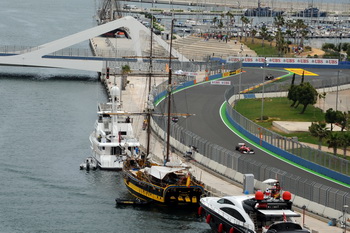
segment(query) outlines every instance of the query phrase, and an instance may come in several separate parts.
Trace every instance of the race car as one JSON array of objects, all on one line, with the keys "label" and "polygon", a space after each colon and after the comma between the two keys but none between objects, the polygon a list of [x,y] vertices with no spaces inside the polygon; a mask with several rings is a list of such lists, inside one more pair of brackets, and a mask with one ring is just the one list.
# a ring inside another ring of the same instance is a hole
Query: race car
[{"label": "race car", "polygon": [[274,78],[274,76],[270,74],[266,76],[265,75],[265,80],[273,80]]},{"label": "race car", "polygon": [[237,147],[236,145],[236,150],[244,154],[253,154],[255,153],[253,149],[251,149],[244,144],[246,143],[238,143]]}]

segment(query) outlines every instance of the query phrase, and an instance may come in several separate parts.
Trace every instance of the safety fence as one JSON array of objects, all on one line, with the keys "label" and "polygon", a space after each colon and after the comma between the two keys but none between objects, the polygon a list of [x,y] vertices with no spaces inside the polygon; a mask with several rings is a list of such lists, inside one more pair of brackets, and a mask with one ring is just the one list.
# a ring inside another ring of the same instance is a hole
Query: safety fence
[{"label": "safety fence", "polygon": [[[290,191],[299,197],[317,204],[314,209],[311,205],[309,208],[321,215],[329,217],[337,213],[331,212],[331,209],[342,211],[343,206],[347,203],[350,203],[350,194],[346,192],[330,187],[282,170],[269,165],[258,162],[251,158],[242,155],[213,143],[189,131],[175,123],[171,123],[171,145],[183,152],[187,150],[189,145],[195,146],[199,150],[195,154],[196,160],[204,166],[228,178],[243,183],[243,178],[241,174],[253,174],[255,179],[261,181],[271,178],[275,178],[280,181],[284,189]],[[304,146],[300,145],[292,139],[281,137],[283,136],[274,135],[266,130],[263,134],[264,146],[277,147],[282,151],[293,153],[301,151],[302,157],[300,159],[303,161],[314,160],[319,163],[327,164],[334,168],[349,171],[348,165],[345,165],[339,162],[331,155],[323,155],[318,149],[314,152]],[[241,127],[242,131],[248,129],[252,137],[258,138],[260,132],[257,127],[242,116],[237,113],[231,108],[227,107],[227,115],[237,122],[236,126]],[[166,94],[166,84],[158,85],[155,95],[155,100],[158,101]],[[156,127],[164,128],[167,125],[166,118],[153,116]],[[225,92],[226,104],[230,106],[229,99],[234,94],[234,90]],[[192,80],[178,86],[175,91],[194,84]]]}]

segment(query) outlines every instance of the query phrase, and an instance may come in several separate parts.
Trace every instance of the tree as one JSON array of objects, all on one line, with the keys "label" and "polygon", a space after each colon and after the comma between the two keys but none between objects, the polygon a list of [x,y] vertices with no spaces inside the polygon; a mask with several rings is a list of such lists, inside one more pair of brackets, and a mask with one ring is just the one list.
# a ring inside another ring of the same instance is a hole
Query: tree
[{"label": "tree", "polygon": [[336,121],[336,112],[331,108],[327,110],[325,114],[325,120],[326,122],[331,124],[331,131],[333,131],[333,125]]},{"label": "tree", "polygon": [[293,86],[295,81],[295,73],[293,73],[292,82],[291,81],[291,86]]},{"label": "tree", "polygon": [[310,127],[309,126],[309,131],[313,137],[317,137],[319,141],[319,144],[318,149],[321,150],[322,139],[327,138],[330,132],[328,128],[326,127],[326,123],[320,122],[317,123],[312,123]]},{"label": "tree", "polygon": [[315,104],[317,101],[317,96],[318,94],[315,88],[308,82],[304,83],[299,85],[298,94],[298,102],[304,106],[301,112],[301,114],[303,114],[309,104]]},{"label": "tree", "polygon": [[[242,29],[243,29],[243,23],[246,28],[246,25],[250,23],[250,22],[249,18],[248,18],[244,16],[241,17],[242,25]],[[245,30],[245,41],[247,41],[247,34],[248,36],[247,30]],[[242,33],[243,33],[243,30],[242,31],[241,29]]]},{"label": "tree", "polygon": [[253,29],[251,32],[252,42],[252,44],[254,44],[254,40],[257,33],[257,30]]},{"label": "tree", "polygon": [[218,18],[216,17],[214,17],[212,21],[214,25],[215,26],[218,21]]},{"label": "tree", "polygon": [[122,68],[122,72],[121,70],[122,76],[122,90],[125,90],[125,88],[128,82],[127,77],[128,74],[132,72],[129,65],[123,65]]},{"label": "tree", "polygon": [[230,34],[227,32],[230,32],[233,25],[235,21],[234,16],[229,10],[226,14],[227,18],[228,16],[227,23],[227,30],[226,43],[227,43],[229,38],[230,38],[228,34]]},{"label": "tree", "polygon": [[276,42],[276,46],[278,50],[279,54],[280,55],[281,55],[284,49],[285,45],[284,34],[281,29],[285,24],[285,21],[283,16],[279,15],[274,18],[274,25],[277,26],[277,32],[275,38]]},{"label": "tree", "polygon": [[303,71],[301,80],[301,84],[304,83],[304,69]]},{"label": "tree", "polygon": [[290,107],[294,107],[298,100],[298,92],[299,86],[291,85],[291,86],[288,91],[288,95],[287,97],[289,100],[293,101]]},{"label": "tree", "polygon": [[346,115],[345,111],[344,113],[340,111],[336,111],[336,118],[335,123],[341,126],[341,131],[344,131],[345,128],[347,123],[346,121],[347,119],[346,120]]},{"label": "tree", "polygon": [[345,132],[341,134],[340,135],[340,142],[342,149],[343,147],[343,153],[345,159],[346,157],[346,151],[348,146],[349,148],[350,144],[350,132]]},{"label": "tree", "polygon": [[335,132],[331,132],[329,135],[327,140],[328,148],[333,148],[333,154],[335,155],[337,154],[337,150],[340,145],[341,147],[341,143],[342,143],[340,138],[339,133]]},{"label": "tree", "polygon": [[302,36],[303,36],[302,32],[307,28],[307,25],[303,22],[305,21],[301,19],[297,19],[294,24],[294,28],[295,32],[294,37],[295,35],[295,42],[299,47],[300,43],[297,39],[298,38],[300,38],[300,41],[302,41]]},{"label": "tree", "polygon": [[346,120],[345,121],[345,128],[346,130],[350,130],[350,111],[346,112],[344,112]]},{"label": "tree", "polygon": [[[292,30],[293,27],[294,29],[294,22],[291,20],[287,20],[285,24],[286,24],[287,31],[286,29],[287,41],[291,40],[290,39],[290,38],[294,38],[294,34],[295,34]],[[295,41],[294,42],[295,44]]]},{"label": "tree", "polygon": [[129,65],[123,65],[122,68],[122,73],[123,75],[127,75],[127,74],[131,73],[131,69]]},{"label": "tree", "polygon": [[319,93],[318,95],[319,103],[319,108],[321,109],[320,103],[321,105],[321,100],[322,98],[324,102],[325,101],[326,95],[328,93],[324,92],[323,93]]},{"label": "tree", "polygon": [[269,35],[266,25],[263,25],[260,30],[260,33],[259,31],[261,38],[262,36],[262,47],[264,47],[264,41],[267,37],[268,39],[268,33]]}]

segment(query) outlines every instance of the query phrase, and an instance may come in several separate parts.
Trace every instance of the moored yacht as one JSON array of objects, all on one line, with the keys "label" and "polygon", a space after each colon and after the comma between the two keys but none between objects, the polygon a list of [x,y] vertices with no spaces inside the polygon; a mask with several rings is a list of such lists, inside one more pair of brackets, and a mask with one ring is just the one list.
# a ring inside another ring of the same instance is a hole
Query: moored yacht
[{"label": "moored yacht", "polygon": [[296,217],[300,217],[300,215],[292,210],[291,194],[288,192],[283,192],[281,199],[279,196],[267,195],[260,191],[257,191],[255,195],[228,196],[224,197],[207,197],[201,198],[198,213],[203,216],[214,232],[261,233],[283,232],[288,233],[296,232],[301,233],[309,233],[309,231],[301,227],[293,218]]},{"label": "moored yacht", "polygon": [[127,157],[138,153],[140,144],[138,140],[134,135],[132,124],[132,120],[129,115],[129,114],[122,110],[121,111],[120,90],[117,86],[113,86],[110,92],[112,101],[107,103],[100,103],[98,106],[98,118],[95,123],[95,128],[89,138],[91,143],[92,155],[96,160],[100,169],[111,170],[120,170],[123,168],[123,164]]}]

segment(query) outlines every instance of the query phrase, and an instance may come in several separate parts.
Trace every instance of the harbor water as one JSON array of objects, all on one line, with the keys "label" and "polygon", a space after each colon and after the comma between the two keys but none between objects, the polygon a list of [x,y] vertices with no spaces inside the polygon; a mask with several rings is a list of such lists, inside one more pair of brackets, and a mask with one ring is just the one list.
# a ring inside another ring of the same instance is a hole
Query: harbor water
[{"label": "harbor water", "polygon": [[[0,169],[0,233],[45,232],[179,232],[210,232],[208,225],[197,218],[196,211],[157,207],[116,207],[115,198],[131,198],[122,181],[121,172],[95,171],[88,171],[79,170],[80,163],[90,155],[90,145],[88,137],[92,130],[97,116],[96,111],[98,102],[105,102],[107,98],[104,88],[98,81],[96,73],[55,69],[8,67],[0,67],[0,154],[1,158]],[[2,12],[0,46],[9,45],[37,46],[94,26],[95,0],[35,0],[29,1],[13,0],[11,1],[0,1]],[[88,42],[78,44],[78,47],[88,48]]]}]

